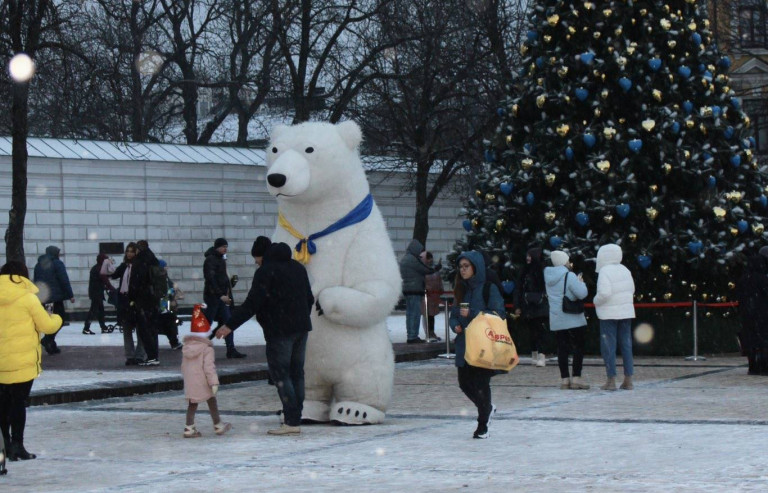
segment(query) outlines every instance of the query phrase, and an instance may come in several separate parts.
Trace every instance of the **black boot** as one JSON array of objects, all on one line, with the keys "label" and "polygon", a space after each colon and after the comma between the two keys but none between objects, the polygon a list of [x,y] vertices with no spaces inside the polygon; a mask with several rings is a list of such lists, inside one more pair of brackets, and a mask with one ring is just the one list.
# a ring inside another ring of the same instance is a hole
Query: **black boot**
[{"label": "black boot", "polygon": [[5,440],[1,440],[3,441],[0,441],[0,475],[4,475],[7,474],[6,463],[6,453]]},{"label": "black boot", "polygon": [[248,357],[246,356],[248,355],[238,352],[235,347],[232,347],[227,349],[226,357],[229,359],[236,359]]},{"label": "black boot", "polygon": [[8,457],[10,461],[24,460],[28,460],[35,459],[37,455],[27,452],[22,442],[11,442],[10,449],[8,452]]},{"label": "black boot", "polygon": [[85,335],[95,335],[95,332],[91,331],[90,328],[90,322],[89,324],[85,324],[82,333]]}]

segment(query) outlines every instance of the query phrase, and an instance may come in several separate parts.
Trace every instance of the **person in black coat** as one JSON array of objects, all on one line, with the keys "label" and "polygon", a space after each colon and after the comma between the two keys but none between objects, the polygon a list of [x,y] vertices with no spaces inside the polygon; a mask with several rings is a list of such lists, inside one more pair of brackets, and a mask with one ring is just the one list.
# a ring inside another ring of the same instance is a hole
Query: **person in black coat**
[{"label": "person in black coat", "polygon": [[[203,313],[211,323],[218,322],[219,326],[227,324],[231,316],[231,308],[233,304],[232,289],[232,279],[228,276],[226,264],[226,256],[228,249],[228,241],[223,238],[218,238],[214,241],[214,245],[205,252],[205,259],[203,267],[204,281],[204,301],[206,305]],[[226,358],[245,358],[247,355],[238,351],[235,346],[233,333],[224,338],[227,349]]]},{"label": "person in black coat", "polygon": [[314,300],[306,270],[303,265],[291,258],[291,249],[286,243],[273,243],[264,255],[262,266],[256,271],[250,291],[244,303],[235,310],[228,324],[221,327],[216,334],[217,339],[226,336],[255,315],[264,332],[266,343],[266,353],[270,376],[275,383],[283,405],[284,423],[280,429],[268,431],[274,435],[299,434],[304,396],[304,363],[308,333],[312,329],[310,316]]},{"label": "person in black coat", "polygon": [[136,318],[137,335],[141,340],[147,359],[138,365],[143,366],[159,366],[158,351],[158,332],[157,328],[158,304],[152,293],[150,271],[151,267],[160,265],[158,259],[150,249],[146,240],[141,240],[136,243],[138,252],[133,262],[129,282],[128,298]]},{"label": "person in black coat", "polygon": [[736,297],[739,303],[739,309],[742,325],[742,329],[739,335],[743,353],[748,359],[748,373],[752,375],[768,375],[768,259],[761,254],[748,258],[746,269],[736,284]]},{"label": "person in black coat", "polygon": [[546,362],[545,354],[543,353],[545,336],[548,332],[549,307],[546,295],[546,288],[543,275],[542,248],[530,248],[526,256],[526,263],[522,269],[514,296],[515,314],[522,317],[523,322],[529,331],[531,344],[532,358],[532,364],[541,367],[545,366]]},{"label": "person in black coat", "polygon": [[91,335],[96,334],[90,328],[91,320],[96,319],[98,322],[102,333],[106,333],[109,331],[106,325],[104,303],[104,295],[105,285],[101,275],[102,263],[107,259],[107,255],[102,253],[97,256],[97,262],[90,270],[89,276],[88,295],[91,302],[89,311],[84,322],[83,334]]}]

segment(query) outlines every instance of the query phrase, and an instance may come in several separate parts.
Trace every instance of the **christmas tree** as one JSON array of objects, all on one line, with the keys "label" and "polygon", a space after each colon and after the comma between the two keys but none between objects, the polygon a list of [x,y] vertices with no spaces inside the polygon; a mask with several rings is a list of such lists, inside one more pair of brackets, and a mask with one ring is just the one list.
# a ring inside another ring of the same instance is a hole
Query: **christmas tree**
[{"label": "christmas tree", "polygon": [[[755,142],[750,135],[750,122],[728,81],[729,57],[720,54],[709,29],[706,0],[629,1],[538,0],[531,8],[526,39],[521,48],[523,63],[518,82],[498,111],[500,123],[486,151],[486,160],[466,209],[466,239],[457,243],[455,253],[469,249],[484,250],[504,267],[502,277],[513,280],[529,246],[567,250],[576,261],[594,258],[598,247],[609,242],[622,245],[625,263],[634,273],[638,300],[727,299],[733,280],[732,261],[736,254],[765,245],[766,179],[753,154]],[[578,267],[594,273],[594,265]],[[510,292],[514,284],[507,282],[504,290]]]}]

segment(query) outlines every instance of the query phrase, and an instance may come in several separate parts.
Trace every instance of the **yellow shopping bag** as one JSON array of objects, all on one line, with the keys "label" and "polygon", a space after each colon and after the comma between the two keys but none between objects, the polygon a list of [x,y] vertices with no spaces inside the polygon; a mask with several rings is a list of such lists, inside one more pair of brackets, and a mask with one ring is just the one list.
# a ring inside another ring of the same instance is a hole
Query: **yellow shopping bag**
[{"label": "yellow shopping bag", "polygon": [[465,356],[465,361],[469,364],[476,367],[494,370],[511,371],[519,362],[519,357],[514,343],[508,332],[506,321],[496,315],[481,312],[472,321],[466,329],[465,338],[466,343]]}]

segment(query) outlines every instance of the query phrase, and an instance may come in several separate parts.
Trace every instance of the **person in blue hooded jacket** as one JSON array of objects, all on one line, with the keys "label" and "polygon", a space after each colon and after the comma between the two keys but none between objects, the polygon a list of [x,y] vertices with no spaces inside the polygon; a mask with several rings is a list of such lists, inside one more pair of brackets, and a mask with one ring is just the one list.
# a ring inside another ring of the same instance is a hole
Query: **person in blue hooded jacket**
[{"label": "person in blue hooded jacket", "polygon": [[478,409],[478,426],[472,437],[480,439],[488,438],[490,421],[495,409],[491,398],[490,379],[496,372],[492,370],[475,367],[467,364],[464,358],[465,348],[465,337],[464,332],[474,318],[481,312],[493,312],[503,319],[506,317],[503,298],[496,285],[490,283],[487,289],[488,301],[484,299],[484,286],[486,282],[486,269],[482,254],[476,251],[468,251],[459,255],[457,262],[457,273],[454,289],[454,305],[451,310],[449,322],[452,330],[457,334],[455,339],[456,355],[455,363],[458,369],[458,380],[460,388]]},{"label": "person in blue hooded jacket", "polygon": [[[53,304],[53,313],[60,316],[64,322],[64,326],[69,325],[64,303],[65,299],[74,304],[75,299],[65,265],[60,259],[60,249],[52,245],[46,248],[45,254],[40,256],[34,268],[33,281],[40,291],[40,297],[43,304]],[[55,341],[56,334],[45,334],[41,341],[42,346],[46,349],[47,353],[53,355],[61,352]]]}]

